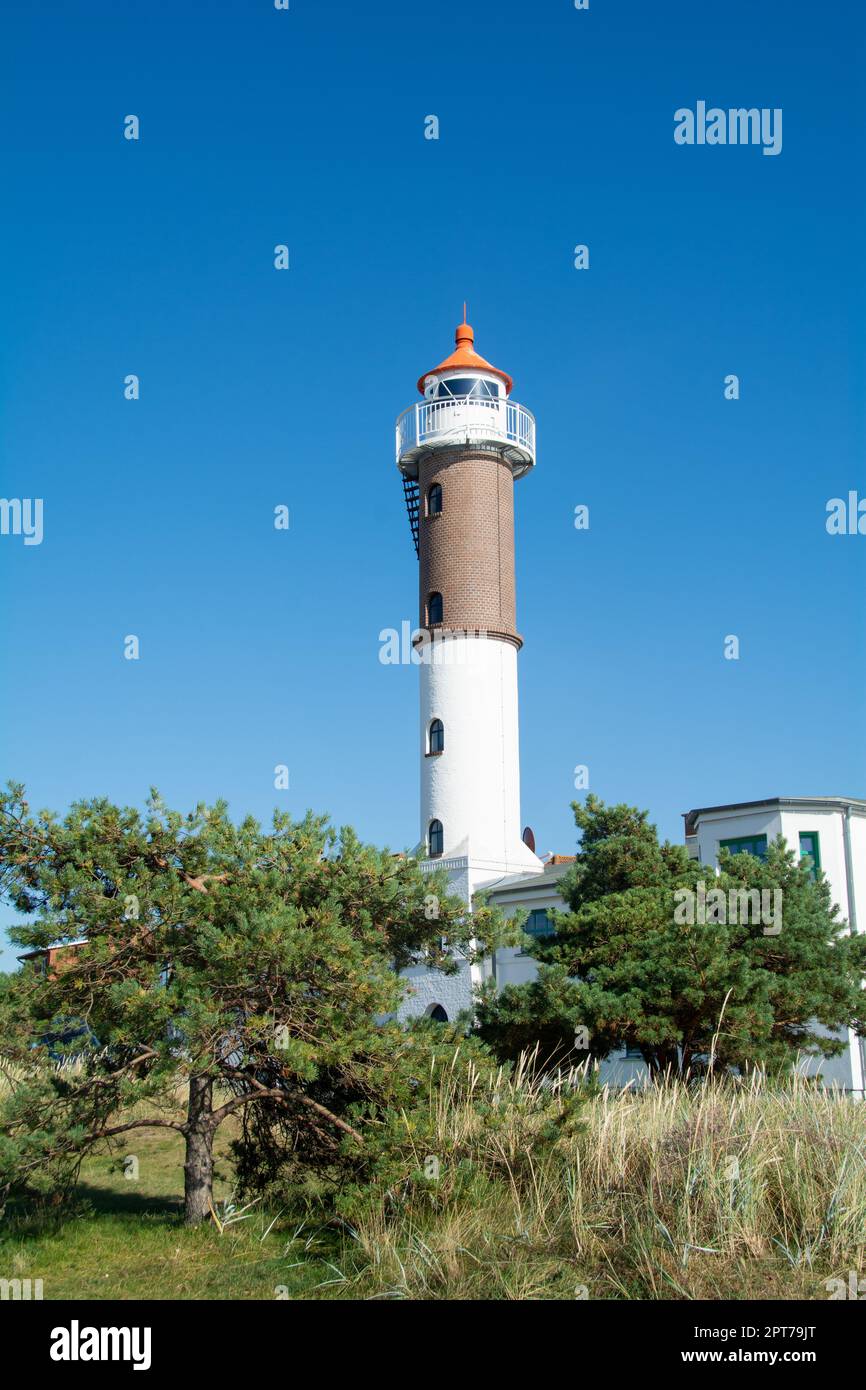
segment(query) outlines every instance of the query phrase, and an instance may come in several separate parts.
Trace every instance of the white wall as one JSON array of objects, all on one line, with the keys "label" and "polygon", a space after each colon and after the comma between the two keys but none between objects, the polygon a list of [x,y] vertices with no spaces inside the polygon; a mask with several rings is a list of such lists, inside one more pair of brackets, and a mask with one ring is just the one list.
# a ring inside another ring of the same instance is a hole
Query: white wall
[{"label": "white wall", "polygon": [[708,872],[715,872],[718,864],[718,841],[765,834],[769,843],[780,833],[781,823],[778,808],[759,808],[752,812],[719,812],[701,818],[697,827],[697,838],[700,862],[707,866]]},{"label": "white wall", "polygon": [[[697,833],[701,862],[713,873],[718,865],[719,841],[765,833],[769,844],[780,832],[798,857],[800,832],[818,833],[821,867],[828,880],[833,900],[839,907],[842,918],[850,923],[851,913],[847,888],[843,830],[844,814],[836,807],[783,807],[757,807],[751,811],[708,811],[699,818]],[[820,1074],[826,1085],[840,1086],[862,1096],[864,1090],[863,1051],[856,1035],[849,1030],[847,1051],[838,1057],[827,1059],[804,1059],[800,1069],[807,1075]],[[854,902],[858,931],[866,930],[866,817],[854,814],[850,820],[854,879]]]},{"label": "white wall", "polygon": [[[556,883],[540,877],[538,883],[527,885],[511,900],[507,895],[507,888],[495,901],[506,919],[512,919],[517,911],[549,910],[566,911],[566,905],[557,892]],[[538,964],[534,957],[524,954],[519,947],[507,947],[495,951],[494,973],[499,988],[512,984],[517,985],[527,983],[535,979],[538,971]]]},{"label": "white wall", "polygon": [[470,1009],[472,1004],[472,983],[469,966],[463,963],[458,974],[450,976],[419,966],[404,972],[403,977],[408,983],[408,993],[396,1015],[402,1020],[423,1015],[438,1003],[445,1009],[449,1020],[453,1021],[462,1011]]},{"label": "white wall", "polygon": [[[472,890],[504,873],[527,873],[544,867],[521,841],[517,672],[517,649],[510,643],[495,639],[457,637],[445,642],[434,642],[429,649],[429,659],[420,666],[421,837],[425,844],[431,819],[441,820],[444,831],[444,857],[467,857],[474,868]],[[434,717],[444,723],[444,753],[427,756],[427,732]]]},{"label": "white wall", "polygon": [[850,821],[853,868],[854,892],[858,932],[866,932],[866,815],[852,815]]}]

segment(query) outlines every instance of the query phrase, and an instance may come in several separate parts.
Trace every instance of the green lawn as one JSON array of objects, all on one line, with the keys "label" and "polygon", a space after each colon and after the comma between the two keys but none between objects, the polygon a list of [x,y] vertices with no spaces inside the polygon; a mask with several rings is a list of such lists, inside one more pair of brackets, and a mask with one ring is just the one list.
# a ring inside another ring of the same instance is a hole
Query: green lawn
[{"label": "green lawn", "polygon": [[[328,1296],[328,1290],[314,1287],[334,1277],[326,1262],[336,1245],[332,1233],[305,1227],[293,1241],[299,1223],[284,1216],[267,1232],[274,1213],[262,1215],[255,1206],[248,1218],[219,1232],[213,1224],[193,1230],[182,1225],[183,1141],[177,1134],[138,1132],[133,1148],[138,1161],[138,1180],[127,1179],[118,1160],[94,1157],[84,1165],[78,1195],[82,1206],[71,1215],[35,1219],[10,1206],[0,1227],[0,1274],[7,1278],[42,1279],[44,1299],[265,1299]],[[216,1191],[218,1204],[231,1195],[225,1152],[229,1135],[217,1147],[222,1154]]]}]

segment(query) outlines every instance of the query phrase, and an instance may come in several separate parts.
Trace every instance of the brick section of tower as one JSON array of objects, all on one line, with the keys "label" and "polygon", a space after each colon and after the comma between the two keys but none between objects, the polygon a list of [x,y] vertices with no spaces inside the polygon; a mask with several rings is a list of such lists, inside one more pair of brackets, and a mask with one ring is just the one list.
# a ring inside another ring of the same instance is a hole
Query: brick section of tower
[{"label": "brick section of tower", "polygon": [[[419,466],[420,505],[419,540],[420,627],[426,627],[426,606],[429,593],[440,592],[443,599],[443,628],[480,630],[522,646],[516,627],[513,480],[511,468],[494,453],[464,445],[456,449],[438,450],[421,459]],[[442,512],[428,516],[428,493],[434,482],[442,488]]]}]

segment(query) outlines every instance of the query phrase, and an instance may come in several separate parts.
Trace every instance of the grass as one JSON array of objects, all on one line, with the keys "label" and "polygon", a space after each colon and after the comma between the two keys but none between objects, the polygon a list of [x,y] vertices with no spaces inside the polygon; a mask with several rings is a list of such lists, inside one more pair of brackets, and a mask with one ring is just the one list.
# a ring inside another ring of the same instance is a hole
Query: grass
[{"label": "grass", "polygon": [[863,1271],[866,1238],[866,1108],[796,1079],[780,1090],[756,1080],[747,1085],[672,1083],[642,1092],[604,1092],[586,1104],[578,1133],[566,1133],[552,1144],[539,1142],[550,1122],[550,1096],[524,1075],[514,1080],[477,1081],[476,1094],[461,1098],[444,1079],[434,1103],[432,1126],[441,1175],[438,1183],[418,1184],[400,1203],[374,1192],[347,1232],[342,1259],[343,1296],[439,1299],[827,1299],[826,1279]]},{"label": "grass", "polygon": [[[0,1271],[6,1278],[42,1278],[45,1300],[82,1299],[275,1299],[278,1286],[285,1286],[290,1297],[303,1297],[328,1274],[323,1263],[317,1265],[308,1253],[300,1264],[288,1256],[293,1244],[285,1224],[260,1214],[255,1207],[244,1221],[227,1226],[221,1235],[214,1225],[191,1230],[182,1225],[183,1142],[180,1136],[160,1131],[136,1133],[134,1149],[139,1164],[137,1181],[127,1180],[117,1160],[98,1156],[84,1163],[74,1214],[32,1214],[11,1210],[0,1227]],[[218,1214],[231,1193],[230,1174],[224,1155],[229,1136],[225,1126],[217,1144],[222,1154],[215,1191]]]},{"label": "grass", "polygon": [[[183,1138],[170,1130],[139,1130],[125,1138],[128,1147],[84,1161],[72,1211],[29,1207],[11,1200],[0,1220],[0,1278],[42,1280],[44,1300],[191,1300],[303,1298],[331,1275],[325,1259],[337,1246],[334,1233],[301,1231],[278,1212],[263,1213],[254,1205],[244,1219],[225,1225],[222,1233],[213,1225],[192,1229],[183,1226]],[[237,1128],[230,1118],[216,1133],[214,1198],[218,1217],[234,1193],[228,1150]],[[16,1074],[7,1068],[0,1075],[0,1095],[15,1085]],[[137,1170],[124,1161],[131,1154],[137,1161]]]},{"label": "grass", "polygon": [[[601,1092],[578,1112],[578,1127],[566,1122],[569,1093],[538,1085],[525,1070],[512,1079],[471,1074],[468,1093],[446,1069],[420,1130],[407,1118],[401,1181],[365,1192],[342,1223],[253,1207],[243,1222],[188,1231],[181,1223],[182,1140],[164,1131],[136,1134],[137,1180],[128,1181],[117,1158],[94,1157],[83,1166],[77,1213],[40,1216],[10,1207],[0,1226],[0,1276],[43,1279],[45,1299],[556,1299],[827,1299],[826,1279],[863,1271],[866,1240],[866,1109],[797,1079],[786,1086],[672,1083],[644,1092]],[[232,1133],[219,1131],[218,1203],[231,1196],[231,1174],[225,1152]],[[439,1163],[438,1179],[423,1176],[430,1155]]]}]

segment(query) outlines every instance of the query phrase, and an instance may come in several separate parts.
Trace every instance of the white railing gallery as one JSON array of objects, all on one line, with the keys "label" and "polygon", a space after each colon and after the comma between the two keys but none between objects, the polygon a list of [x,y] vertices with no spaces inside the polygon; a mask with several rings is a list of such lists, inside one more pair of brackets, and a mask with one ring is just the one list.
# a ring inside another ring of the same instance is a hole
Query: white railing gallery
[{"label": "white railing gallery", "polygon": [[465,396],[430,400],[412,405],[398,417],[396,428],[396,454],[398,463],[409,452],[428,445],[481,441],[485,440],[510,444],[523,450],[535,461],[535,421],[531,412],[521,405],[505,398],[493,400]]}]

